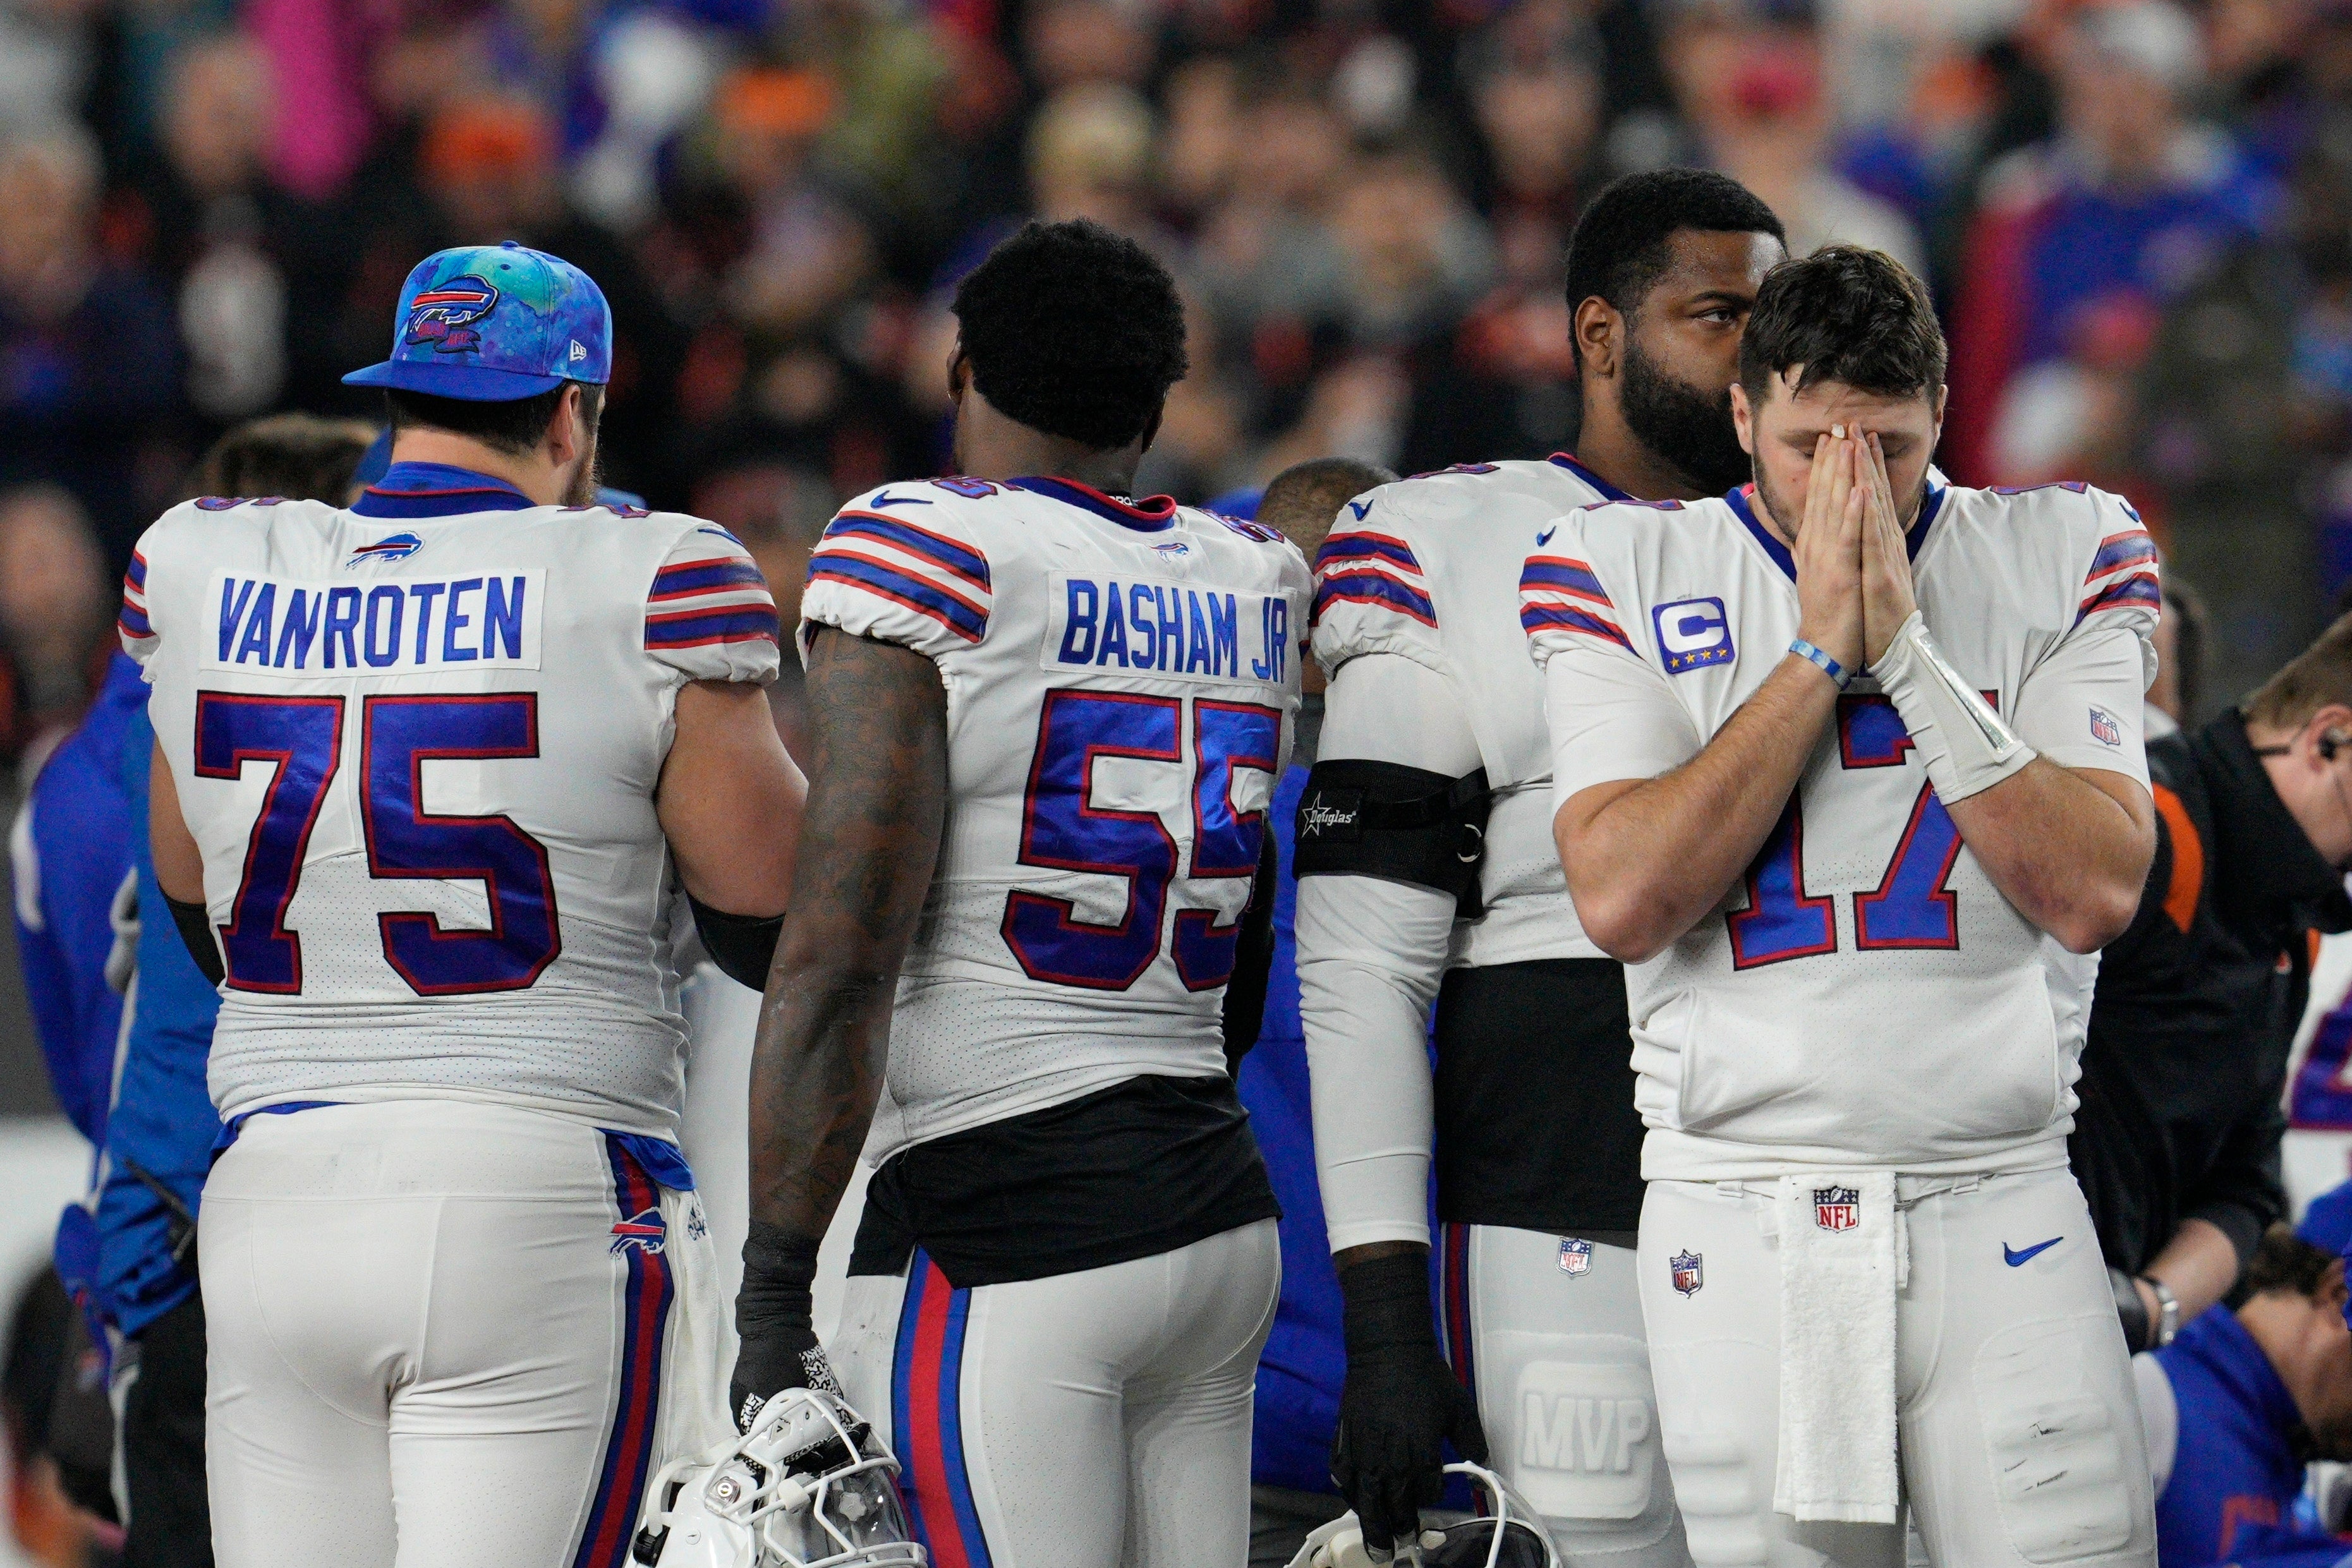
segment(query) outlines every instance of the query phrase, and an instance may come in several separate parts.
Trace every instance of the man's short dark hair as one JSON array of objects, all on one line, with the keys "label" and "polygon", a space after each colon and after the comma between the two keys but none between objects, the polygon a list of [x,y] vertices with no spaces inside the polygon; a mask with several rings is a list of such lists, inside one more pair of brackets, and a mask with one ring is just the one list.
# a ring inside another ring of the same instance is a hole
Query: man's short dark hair
[{"label": "man's short dark hair", "polygon": [[1282,533],[1312,561],[1331,530],[1341,507],[1353,497],[1397,479],[1397,475],[1384,467],[1354,458],[1338,456],[1308,459],[1283,470],[1265,487],[1255,515],[1257,521]]},{"label": "man's short dark hair", "polygon": [[358,420],[327,419],[301,413],[287,413],[248,420],[222,435],[201,462],[192,482],[191,496],[274,497],[290,500],[321,500],[341,507],[349,502],[357,468],[378,434],[373,426]]},{"label": "man's short dark hair", "polygon": [[2290,1225],[2276,1223],[2268,1228],[2246,1264],[2236,1293],[2248,1297],[2284,1291],[2312,1298],[2317,1295],[2338,1255],[2302,1239]]},{"label": "man's short dark hair", "polygon": [[1091,221],[1033,222],[997,246],[958,287],[952,308],[960,324],[960,347],[981,393],[999,411],[1022,424],[1100,450],[1117,450],[1137,440],[1156,418],[1168,391],[1188,371],[1183,311],[1173,277],[1142,246]]},{"label": "man's short dark hair", "polygon": [[[1603,188],[1580,216],[1567,251],[1566,298],[1571,317],[1584,299],[1598,296],[1629,319],[1673,263],[1672,236],[1679,231],[1768,234],[1786,246],[1785,225],[1770,208],[1738,182],[1712,170],[1675,168],[1623,176]],[[1571,350],[1581,360],[1571,331]]]},{"label": "man's short dark hair", "polygon": [[[447,398],[404,390],[385,389],[389,423],[395,436],[409,428],[425,427],[465,435],[509,455],[520,455],[536,448],[546,436],[564,389],[561,387],[523,399],[495,402],[480,402]],[[595,384],[580,382],[582,399],[582,413],[592,430],[598,423],[604,389]]]},{"label": "man's short dark hair", "polygon": [[1797,392],[1822,382],[1836,382],[1873,395],[1896,397],[1934,392],[1945,383],[1947,347],[1926,287],[1903,266],[1881,251],[1843,245],[1826,246],[1805,257],[1783,262],[1767,273],[1740,343],[1739,377],[1753,407],[1761,405],[1782,373],[1798,369]]}]

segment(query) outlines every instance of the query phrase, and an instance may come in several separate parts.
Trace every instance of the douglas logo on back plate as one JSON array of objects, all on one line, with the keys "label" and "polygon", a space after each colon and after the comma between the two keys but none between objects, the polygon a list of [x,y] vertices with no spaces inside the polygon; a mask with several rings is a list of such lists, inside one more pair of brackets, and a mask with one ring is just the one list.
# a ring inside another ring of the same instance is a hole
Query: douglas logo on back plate
[{"label": "douglas logo on back plate", "polygon": [[1315,797],[1303,802],[1299,810],[1297,830],[1300,837],[1309,839],[1344,836],[1352,841],[1361,806],[1361,791],[1319,789]]}]

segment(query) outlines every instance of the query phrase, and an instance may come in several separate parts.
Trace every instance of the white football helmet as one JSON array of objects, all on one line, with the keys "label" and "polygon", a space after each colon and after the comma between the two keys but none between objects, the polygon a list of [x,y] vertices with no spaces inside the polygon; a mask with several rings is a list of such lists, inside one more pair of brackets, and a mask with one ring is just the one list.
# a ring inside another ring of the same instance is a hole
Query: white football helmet
[{"label": "white football helmet", "polygon": [[1562,1561],[1549,1539],[1540,1516],[1493,1470],[1465,1461],[1445,1467],[1445,1474],[1465,1476],[1486,1497],[1486,1508],[1472,1516],[1445,1522],[1443,1515],[1424,1514],[1422,1531],[1412,1542],[1399,1541],[1393,1558],[1375,1558],[1365,1546],[1356,1515],[1351,1511],[1313,1531],[1288,1568],[1378,1568],[1382,1563],[1418,1564],[1423,1568],[1562,1568]]},{"label": "white football helmet", "polygon": [[804,1388],[782,1392],[762,1406],[749,1434],[667,1465],[655,1477],[632,1554],[636,1562],[662,1568],[925,1568],[927,1552],[910,1540],[896,1482],[898,1461],[853,1409],[833,1394]]}]

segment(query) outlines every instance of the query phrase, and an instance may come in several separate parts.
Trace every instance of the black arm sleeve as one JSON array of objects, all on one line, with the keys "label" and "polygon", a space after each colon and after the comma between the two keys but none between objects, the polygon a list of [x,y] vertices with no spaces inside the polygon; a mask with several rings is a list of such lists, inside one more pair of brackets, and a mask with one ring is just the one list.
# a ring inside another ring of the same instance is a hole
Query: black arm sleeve
[{"label": "black arm sleeve", "polygon": [[2286,1126],[2282,1096],[2284,1061],[2278,1073],[2270,1077],[2242,1119],[2229,1130],[2207,1171],[2184,1194],[2182,1218],[2202,1218],[2221,1228],[2231,1242],[2241,1267],[2251,1258],[2267,1227],[2286,1218],[2287,1203],[2283,1179],[2282,1145]]},{"label": "black arm sleeve", "polygon": [[1235,963],[1223,1001],[1223,1046],[1230,1071],[1237,1078],[1240,1062],[1255,1044],[1262,1028],[1274,957],[1275,943],[1273,908],[1276,894],[1277,857],[1274,833],[1263,834],[1259,863],[1237,938]]},{"label": "black arm sleeve", "polygon": [[1349,758],[1316,763],[1297,810],[1296,873],[1300,877],[1320,873],[1360,874],[1426,886],[1456,897],[1459,917],[1475,919],[1484,913],[1479,884],[1485,831],[1492,800],[1484,768],[1457,779],[1394,763]]},{"label": "black arm sleeve", "polygon": [[215,988],[223,982],[226,974],[224,959],[214,936],[205,905],[200,903],[183,903],[165,894],[164,900],[191,956],[199,970]]},{"label": "black arm sleeve", "polygon": [[724,975],[754,990],[764,990],[784,915],[758,917],[730,914],[707,906],[688,894],[688,900],[702,945]]}]

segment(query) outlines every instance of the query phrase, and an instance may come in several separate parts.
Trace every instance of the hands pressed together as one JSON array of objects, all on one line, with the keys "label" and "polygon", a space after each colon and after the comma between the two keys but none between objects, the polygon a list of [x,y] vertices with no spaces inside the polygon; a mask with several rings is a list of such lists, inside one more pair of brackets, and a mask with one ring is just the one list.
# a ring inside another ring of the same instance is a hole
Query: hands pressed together
[{"label": "hands pressed together", "polygon": [[1801,618],[1800,635],[1856,674],[1878,660],[1916,606],[1908,549],[1878,437],[1850,426],[1834,426],[1816,443],[1801,523],[1793,544]]}]

